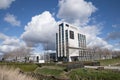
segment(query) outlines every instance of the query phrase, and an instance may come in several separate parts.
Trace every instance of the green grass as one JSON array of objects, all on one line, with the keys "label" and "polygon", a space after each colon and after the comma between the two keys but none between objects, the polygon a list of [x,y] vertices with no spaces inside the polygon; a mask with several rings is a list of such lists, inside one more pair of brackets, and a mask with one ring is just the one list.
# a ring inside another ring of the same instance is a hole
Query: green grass
[{"label": "green grass", "polygon": [[103,66],[113,65],[117,63],[120,63],[120,58],[116,58],[112,59],[100,60],[100,65]]},{"label": "green grass", "polygon": [[60,79],[68,78],[65,74],[65,70],[64,72],[65,67],[60,66],[56,65],[51,66],[50,64],[50,66],[46,66],[38,67],[34,72],[38,74],[41,74],[47,76],[45,75],[49,76],[53,76],[57,78],[62,78]]},{"label": "green grass", "polygon": [[65,68],[66,67],[62,67],[60,66],[57,65],[53,66],[43,66],[42,68],[54,69],[60,70],[64,70]]},{"label": "green grass", "polygon": [[36,64],[30,63],[19,63],[7,62],[0,62],[0,66],[5,66],[9,67],[20,68],[22,71],[27,72],[33,72],[38,66]]},{"label": "green grass", "polygon": [[69,78],[72,80],[81,80],[79,79],[86,80],[120,80],[120,74],[119,76],[120,73],[117,72],[115,73],[111,71],[108,71],[104,70],[100,71],[91,69],[74,69],[76,70],[72,70],[72,71],[68,73]]},{"label": "green grass", "polygon": [[[19,68],[23,71],[26,72],[32,72],[44,75],[47,76],[45,75],[50,76],[55,76],[57,78],[67,78],[67,79],[69,78],[71,80],[119,80],[120,78],[120,72],[115,72],[107,70],[103,70],[99,71],[101,70],[87,69],[81,69],[83,68],[79,69],[81,68],[75,69],[70,70],[72,71],[66,72],[64,71],[65,67],[63,67],[56,65],[38,67],[38,65],[31,63],[11,63],[5,62],[7,63],[3,62],[0,62],[0,66],[5,66]],[[103,60],[101,61],[102,65],[106,65],[119,62],[120,59],[113,59],[111,60]]]},{"label": "green grass", "polygon": [[119,80],[120,78],[120,74],[119,76],[120,72],[114,72],[110,70],[101,70],[87,69],[82,68],[74,69],[70,71],[65,73],[63,70],[59,69],[52,69],[45,67],[47,68],[43,67],[43,68],[39,68],[36,70],[36,74],[37,73],[44,75],[55,76],[56,77],[63,78],[63,76],[65,80],[65,78],[69,79],[68,78],[71,80]]},{"label": "green grass", "polygon": [[34,64],[29,64],[25,65],[18,65],[14,67],[19,67],[22,71],[27,72],[33,72],[38,66]]},{"label": "green grass", "polygon": [[40,68],[36,70],[36,74],[37,73],[44,75],[48,75],[57,77],[61,77],[61,75],[63,72],[63,70],[55,69],[43,68],[40,69]]}]

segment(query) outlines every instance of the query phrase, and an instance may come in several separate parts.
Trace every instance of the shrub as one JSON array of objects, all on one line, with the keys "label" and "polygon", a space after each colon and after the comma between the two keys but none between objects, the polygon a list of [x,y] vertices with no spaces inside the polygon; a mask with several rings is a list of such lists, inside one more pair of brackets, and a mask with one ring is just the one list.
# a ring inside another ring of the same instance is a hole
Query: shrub
[{"label": "shrub", "polygon": [[81,62],[86,66],[88,65],[91,66],[100,66],[100,62],[96,61],[83,61],[85,62]]},{"label": "shrub", "polygon": [[70,63],[72,64],[67,64],[66,67],[65,71],[70,71],[71,69],[82,68],[85,66],[81,63]]}]

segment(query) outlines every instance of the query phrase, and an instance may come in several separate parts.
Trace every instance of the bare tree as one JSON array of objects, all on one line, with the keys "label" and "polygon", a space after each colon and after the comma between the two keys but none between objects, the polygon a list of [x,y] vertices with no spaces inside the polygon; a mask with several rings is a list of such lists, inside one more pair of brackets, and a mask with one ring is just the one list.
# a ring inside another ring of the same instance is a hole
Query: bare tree
[{"label": "bare tree", "polygon": [[113,57],[120,57],[120,51],[113,51],[112,53]]},{"label": "bare tree", "polygon": [[92,58],[94,58],[94,60],[107,59],[112,58],[112,51],[106,48],[102,48],[99,46],[95,46],[87,48],[89,54],[90,52],[92,54]]},{"label": "bare tree", "polygon": [[106,48],[104,48],[102,49],[103,57],[106,59],[110,59],[112,56],[112,51]]},{"label": "bare tree", "polygon": [[13,58],[17,60],[17,58],[19,58],[24,57],[25,59],[26,61],[26,59],[31,53],[32,49],[27,47],[22,46],[22,47],[17,48],[12,51],[8,52],[3,54],[3,57],[4,59]]}]

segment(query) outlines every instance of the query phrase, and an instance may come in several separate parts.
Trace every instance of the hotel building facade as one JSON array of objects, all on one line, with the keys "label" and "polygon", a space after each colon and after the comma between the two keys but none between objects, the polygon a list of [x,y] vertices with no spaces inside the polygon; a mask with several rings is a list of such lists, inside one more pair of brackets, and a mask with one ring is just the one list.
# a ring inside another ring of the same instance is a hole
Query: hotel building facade
[{"label": "hotel building facade", "polygon": [[59,24],[59,29],[57,34],[56,32],[56,49],[57,57],[58,61],[65,61],[69,62],[76,61],[83,61],[85,60],[87,55],[86,54],[86,36],[82,34],[80,34],[78,27],[76,27],[70,24],[64,22],[64,23]]}]

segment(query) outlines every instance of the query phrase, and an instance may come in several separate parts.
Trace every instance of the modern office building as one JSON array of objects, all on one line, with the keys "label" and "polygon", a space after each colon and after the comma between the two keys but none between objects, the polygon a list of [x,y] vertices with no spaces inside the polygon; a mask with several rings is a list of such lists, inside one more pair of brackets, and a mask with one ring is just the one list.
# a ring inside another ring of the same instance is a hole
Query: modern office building
[{"label": "modern office building", "polygon": [[84,61],[85,60],[87,55],[86,54],[86,36],[82,34],[80,34],[78,27],[76,27],[70,24],[64,22],[64,23],[59,24],[59,29],[57,34],[56,32],[56,47],[57,57],[58,61],[66,61],[70,62],[75,61],[82,61],[80,60]]}]

